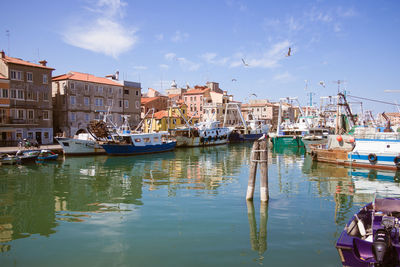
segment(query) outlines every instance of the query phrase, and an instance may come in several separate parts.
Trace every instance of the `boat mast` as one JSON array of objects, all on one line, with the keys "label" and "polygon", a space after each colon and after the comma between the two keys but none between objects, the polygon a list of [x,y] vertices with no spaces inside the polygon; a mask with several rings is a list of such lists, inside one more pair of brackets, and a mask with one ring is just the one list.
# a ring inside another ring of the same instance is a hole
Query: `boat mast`
[{"label": "boat mast", "polygon": [[281,121],[282,105],[282,101],[280,98],[279,103],[278,119],[277,126],[277,128],[276,135],[279,136],[280,127]]}]

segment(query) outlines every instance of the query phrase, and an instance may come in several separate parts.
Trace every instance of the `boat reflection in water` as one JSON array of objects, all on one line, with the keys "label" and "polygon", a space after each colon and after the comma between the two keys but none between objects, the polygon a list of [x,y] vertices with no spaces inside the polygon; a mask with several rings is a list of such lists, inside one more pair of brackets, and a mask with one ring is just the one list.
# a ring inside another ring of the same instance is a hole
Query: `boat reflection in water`
[{"label": "boat reflection in water", "polygon": [[[233,177],[238,174],[241,165],[248,160],[249,148],[239,145],[237,150],[234,146],[228,150],[226,146],[185,149],[160,154],[117,157],[98,156],[94,157],[67,157],[52,164],[9,166],[3,166],[0,170],[0,233],[0,242],[5,243],[16,239],[28,237],[34,234],[49,236],[55,233],[62,222],[81,222],[89,220],[106,212],[126,212],[133,216],[140,211],[140,207],[144,205],[143,196],[145,192],[161,189],[167,189],[169,197],[173,197],[184,190],[195,190],[200,194],[218,194],[219,187],[225,183],[230,183]],[[10,250],[10,245],[1,245],[0,250]]]},{"label": "boat reflection in water", "polygon": [[351,207],[355,204],[360,207],[373,200],[376,193],[381,196],[396,197],[400,197],[400,171],[377,170],[358,168],[350,168],[334,164],[324,163],[313,161],[311,157],[307,155],[304,160],[304,164],[302,168],[303,173],[307,174],[310,180],[317,182],[318,192],[321,192],[321,196],[327,193],[334,197],[335,205],[335,222],[338,224],[343,224],[347,222],[351,213],[349,213]]}]

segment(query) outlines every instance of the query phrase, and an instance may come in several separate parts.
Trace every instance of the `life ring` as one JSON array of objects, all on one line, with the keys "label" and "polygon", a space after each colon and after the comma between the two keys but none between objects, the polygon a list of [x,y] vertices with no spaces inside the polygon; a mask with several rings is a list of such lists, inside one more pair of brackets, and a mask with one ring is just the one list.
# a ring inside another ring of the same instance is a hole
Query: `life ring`
[{"label": "life ring", "polygon": [[396,156],[394,159],[394,163],[398,169],[399,167],[400,169],[400,156]]},{"label": "life ring", "polygon": [[377,158],[376,154],[372,153],[368,155],[368,159],[370,163],[376,163],[377,159]]},{"label": "life ring", "polygon": [[313,150],[312,149],[311,154],[312,159],[317,159],[317,152]]}]

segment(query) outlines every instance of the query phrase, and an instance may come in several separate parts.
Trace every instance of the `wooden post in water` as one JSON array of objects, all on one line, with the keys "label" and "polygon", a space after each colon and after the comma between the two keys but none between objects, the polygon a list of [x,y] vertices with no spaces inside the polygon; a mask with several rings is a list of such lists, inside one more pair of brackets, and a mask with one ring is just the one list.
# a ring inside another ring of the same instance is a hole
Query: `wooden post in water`
[{"label": "wooden post in water", "polygon": [[260,171],[261,175],[260,186],[260,198],[262,202],[268,202],[269,198],[268,185],[268,138],[265,138],[254,141],[252,149],[251,154],[250,170],[247,191],[246,196],[246,200],[253,200],[256,179],[257,171],[257,164],[260,163]]},{"label": "wooden post in water", "polygon": [[259,141],[254,141],[251,153],[250,168],[250,172],[248,182],[247,192],[246,196],[246,200],[253,200],[254,192],[255,188],[255,184],[257,172],[257,164],[259,157],[258,158],[259,154],[258,152],[259,148]]},{"label": "wooden post in water", "polygon": [[259,157],[260,165],[260,173],[261,177],[260,184],[260,198],[262,202],[268,202],[269,198],[268,181],[268,140],[266,137],[265,139],[259,140],[260,144],[259,147],[260,153]]}]

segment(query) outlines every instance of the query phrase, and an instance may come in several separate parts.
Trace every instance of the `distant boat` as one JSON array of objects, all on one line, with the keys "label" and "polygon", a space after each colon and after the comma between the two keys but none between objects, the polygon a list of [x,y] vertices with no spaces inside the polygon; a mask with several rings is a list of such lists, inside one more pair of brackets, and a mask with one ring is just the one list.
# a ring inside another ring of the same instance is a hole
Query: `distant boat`
[{"label": "distant boat", "polygon": [[366,205],[357,212],[350,220],[344,228],[336,244],[337,249],[343,266],[399,266],[400,258],[398,251],[400,251],[399,229],[400,209],[400,199],[396,198],[378,198]]},{"label": "distant boat", "polygon": [[171,137],[176,139],[177,146],[187,146],[192,147],[197,146],[201,146],[220,145],[228,143],[230,133],[230,129],[226,127],[219,127],[220,121],[204,121],[196,124],[192,127],[172,129],[169,130]]},{"label": "distant boat", "polygon": [[234,102],[232,103],[226,103],[223,127],[226,125],[229,111],[236,112],[240,118],[241,124],[231,127],[227,127],[230,129],[230,133],[229,142],[252,141],[256,140],[260,138],[264,135],[268,134],[270,127],[269,123],[268,125],[265,120],[261,119],[251,116],[252,119],[246,121],[242,114],[241,108],[239,104]]}]

